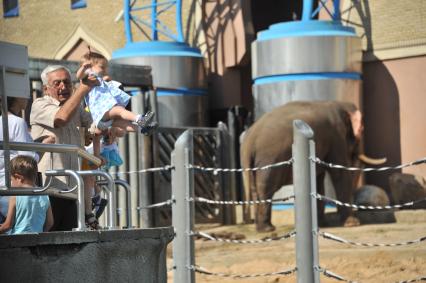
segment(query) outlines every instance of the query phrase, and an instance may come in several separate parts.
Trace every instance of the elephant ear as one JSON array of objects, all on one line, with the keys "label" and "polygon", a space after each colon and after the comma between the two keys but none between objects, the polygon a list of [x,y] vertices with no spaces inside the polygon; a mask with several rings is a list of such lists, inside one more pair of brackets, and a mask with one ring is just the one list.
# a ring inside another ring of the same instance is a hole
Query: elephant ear
[{"label": "elephant ear", "polygon": [[362,115],[362,114],[354,104],[350,103],[342,103],[343,107],[345,113],[343,114],[344,118],[343,118],[347,126],[349,140],[354,140],[359,141],[361,138],[363,130]]}]

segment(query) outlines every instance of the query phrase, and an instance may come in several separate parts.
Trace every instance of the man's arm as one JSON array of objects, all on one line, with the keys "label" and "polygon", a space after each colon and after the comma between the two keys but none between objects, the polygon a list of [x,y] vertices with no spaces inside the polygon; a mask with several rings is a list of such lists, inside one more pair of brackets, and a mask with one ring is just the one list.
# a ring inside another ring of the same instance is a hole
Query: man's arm
[{"label": "man's arm", "polygon": [[62,105],[55,115],[54,124],[55,127],[62,127],[66,125],[71,119],[77,110],[80,106],[82,100],[86,94],[90,92],[90,91],[97,81],[97,78],[91,77],[84,81],[86,82],[81,81],[79,86],[73,95],[71,95],[69,99]]},{"label": "man's arm", "polygon": [[[77,110],[80,106],[82,100],[86,94],[88,94],[93,87],[99,85],[100,83],[96,77],[91,75],[86,78],[82,80],[80,80],[80,84],[74,94],[70,96],[70,98],[63,104],[55,115],[54,124],[55,127],[62,127],[66,125],[71,119]],[[82,65],[79,70],[85,68]]]}]

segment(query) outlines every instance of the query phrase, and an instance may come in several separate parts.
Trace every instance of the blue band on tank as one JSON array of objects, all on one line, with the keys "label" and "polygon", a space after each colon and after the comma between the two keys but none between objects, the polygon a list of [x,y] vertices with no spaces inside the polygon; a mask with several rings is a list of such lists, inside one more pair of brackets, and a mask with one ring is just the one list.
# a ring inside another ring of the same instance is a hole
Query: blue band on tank
[{"label": "blue band on tank", "polygon": [[194,48],[183,42],[173,42],[153,41],[148,42],[137,42],[127,43],[125,47],[120,49],[115,50],[112,54],[112,59],[117,59],[122,58],[144,56],[176,56],[199,57],[203,57],[200,50],[198,48]]},{"label": "blue band on tank", "polygon": [[206,96],[208,93],[207,89],[195,89],[183,88],[173,89],[157,88],[157,96]]},{"label": "blue band on tank", "polygon": [[254,84],[257,85],[273,83],[287,81],[314,80],[323,80],[338,79],[361,80],[361,74],[356,72],[346,73],[341,73],[337,72],[335,73],[332,72],[328,73],[310,73],[296,74],[274,75],[256,78],[254,80]]},{"label": "blue band on tank", "polygon": [[302,21],[284,22],[271,25],[268,29],[258,32],[257,37],[257,41],[269,40],[272,39],[290,37],[313,36],[357,36],[354,28],[342,25],[340,21],[321,21],[313,20],[311,21]]}]

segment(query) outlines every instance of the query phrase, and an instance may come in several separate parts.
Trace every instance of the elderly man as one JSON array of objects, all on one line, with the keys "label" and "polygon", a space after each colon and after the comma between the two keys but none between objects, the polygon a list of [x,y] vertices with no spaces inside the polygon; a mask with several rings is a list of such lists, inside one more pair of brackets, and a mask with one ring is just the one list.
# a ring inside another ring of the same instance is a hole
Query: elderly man
[{"label": "elderly man", "polygon": [[[90,127],[92,120],[90,114],[84,111],[81,102],[84,97],[92,88],[97,82],[96,78],[89,78],[82,82],[74,92],[69,70],[65,66],[53,65],[45,68],[41,74],[44,96],[33,101],[30,117],[31,133],[34,140],[47,136],[54,136],[56,144],[69,144],[81,146],[81,137],[79,127]],[[65,231],[77,227],[77,209],[75,200],[66,198],[68,194],[63,194],[63,197],[51,197],[51,203],[55,221],[52,231]],[[53,155],[45,153],[39,164],[39,170],[43,172],[50,169],[67,169],[78,170],[78,160],[74,154],[53,153]],[[54,177],[51,186],[62,190],[68,190],[74,186],[76,182],[70,181],[68,177]]]}]

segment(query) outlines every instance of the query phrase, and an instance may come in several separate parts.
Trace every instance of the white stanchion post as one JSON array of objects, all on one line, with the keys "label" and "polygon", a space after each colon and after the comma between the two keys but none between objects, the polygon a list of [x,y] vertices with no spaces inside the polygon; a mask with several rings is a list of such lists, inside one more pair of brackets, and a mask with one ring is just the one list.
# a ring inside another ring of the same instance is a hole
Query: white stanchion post
[{"label": "white stanchion post", "polygon": [[309,159],[310,151],[310,142],[313,138],[314,134],[311,128],[304,122],[300,120],[294,120],[293,125],[294,140],[293,147],[293,177],[295,197],[296,254],[297,278],[297,283],[315,282],[316,273],[314,269],[314,247],[312,233],[312,213],[311,190],[311,164]]},{"label": "white stanchion post", "polygon": [[194,219],[194,202],[188,200],[194,198],[194,182],[193,169],[189,169],[188,166],[193,163],[193,134],[192,130],[187,130],[179,137],[175,144],[175,149],[172,153],[172,165],[175,169],[172,172],[172,197],[173,201],[172,208],[172,221],[175,231],[175,237],[173,243],[173,252],[174,272],[173,281],[177,283],[191,283],[195,282],[195,272],[191,267],[195,264],[194,253],[194,244],[193,237],[189,234],[193,231]]}]

